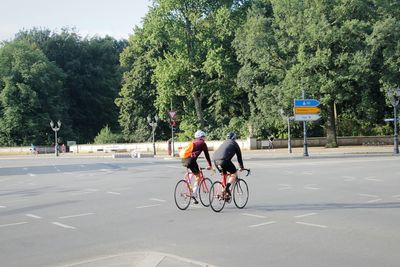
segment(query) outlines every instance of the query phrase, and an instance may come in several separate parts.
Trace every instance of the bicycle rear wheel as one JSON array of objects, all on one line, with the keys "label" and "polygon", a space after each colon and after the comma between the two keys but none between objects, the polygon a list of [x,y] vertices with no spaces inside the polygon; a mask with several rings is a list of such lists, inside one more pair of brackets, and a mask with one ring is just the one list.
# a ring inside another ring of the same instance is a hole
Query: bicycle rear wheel
[{"label": "bicycle rear wheel", "polygon": [[233,199],[235,204],[237,208],[241,209],[245,207],[248,201],[249,195],[248,185],[247,185],[246,181],[242,179],[238,179],[238,180],[235,185],[233,191]]},{"label": "bicycle rear wheel", "polygon": [[208,207],[210,204],[210,200],[209,196],[212,183],[211,179],[205,177],[199,186],[198,191],[199,199],[203,206]]},{"label": "bicycle rear wheel", "polygon": [[209,196],[210,206],[214,212],[219,212],[224,208],[225,204],[224,192],[224,188],[221,182],[219,181],[217,181],[213,183],[211,187]]},{"label": "bicycle rear wheel", "polygon": [[181,210],[185,210],[189,207],[191,200],[192,195],[191,192],[188,182],[184,180],[179,180],[181,181],[178,181],[175,187],[174,196],[176,206]]}]

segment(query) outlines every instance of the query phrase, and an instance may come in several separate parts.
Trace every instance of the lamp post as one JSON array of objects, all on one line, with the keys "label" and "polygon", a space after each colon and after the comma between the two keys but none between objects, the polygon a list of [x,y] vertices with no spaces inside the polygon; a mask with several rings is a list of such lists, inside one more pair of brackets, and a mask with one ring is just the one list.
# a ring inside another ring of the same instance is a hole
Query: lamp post
[{"label": "lamp post", "polygon": [[282,108],[279,110],[282,117],[287,120],[288,136],[288,153],[291,154],[292,152],[291,139],[290,124],[290,120],[294,119],[294,117],[292,116],[287,115],[286,117],[284,110]]},{"label": "lamp post", "polygon": [[399,150],[398,145],[399,145],[398,140],[398,136],[397,121],[398,123],[397,114],[397,107],[399,103],[400,97],[400,88],[399,88],[392,90],[388,91],[388,96],[392,105],[394,109],[394,154],[399,154]]},{"label": "lamp post", "polygon": [[152,134],[153,150],[153,155],[156,155],[155,140],[155,130],[157,126],[158,121],[159,119],[157,115],[154,116],[154,120],[153,122],[150,115],[148,115],[147,120],[149,124],[152,128]]},{"label": "lamp post", "polygon": [[55,133],[55,156],[58,156],[58,148],[57,133],[60,129],[61,125],[61,121],[59,119],[57,122],[57,125],[54,124],[52,120],[50,123],[50,125],[52,129]]}]

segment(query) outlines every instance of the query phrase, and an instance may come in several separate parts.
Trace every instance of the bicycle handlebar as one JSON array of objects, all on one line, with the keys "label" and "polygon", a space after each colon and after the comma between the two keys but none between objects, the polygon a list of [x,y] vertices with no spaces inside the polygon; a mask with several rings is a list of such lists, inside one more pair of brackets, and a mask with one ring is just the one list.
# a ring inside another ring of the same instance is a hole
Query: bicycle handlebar
[{"label": "bicycle handlebar", "polygon": [[[241,169],[241,171],[246,171],[247,172],[246,175],[245,175],[246,177],[249,176],[251,174],[251,170],[250,169],[245,169],[245,168]],[[239,170],[240,170],[240,169]]]}]

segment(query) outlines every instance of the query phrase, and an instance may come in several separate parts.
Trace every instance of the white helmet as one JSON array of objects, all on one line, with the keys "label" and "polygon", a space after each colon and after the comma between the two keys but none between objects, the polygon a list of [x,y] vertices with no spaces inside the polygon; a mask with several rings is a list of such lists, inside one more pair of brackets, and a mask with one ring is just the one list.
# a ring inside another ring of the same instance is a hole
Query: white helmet
[{"label": "white helmet", "polygon": [[204,132],[201,130],[197,130],[194,135],[195,138],[201,138],[206,136],[205,132]]}]

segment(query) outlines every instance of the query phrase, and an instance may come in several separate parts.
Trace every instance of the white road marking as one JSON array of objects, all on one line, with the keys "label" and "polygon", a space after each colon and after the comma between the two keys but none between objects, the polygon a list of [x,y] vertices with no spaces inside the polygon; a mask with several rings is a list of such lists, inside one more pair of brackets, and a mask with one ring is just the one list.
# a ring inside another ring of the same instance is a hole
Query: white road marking
[{"label": "white road marking", "polygon": [[314,173],[311,171],[303,171],[302,174],[307,175],[311,175]]},{"label": "white road marking", "polygon": [[26,216],[37,219],[41,219],[42,217],[37,215],[31,214],[26,214]]},{"label": "white road marking", "polygon": [[0,208],[6,208],[6,206],[1,206],[0,204]]},{"label": "white road marking", "polygon": [[88,188],[90,189],[86,189],[86,191],[95,192],[100,191],[98,189],[94,189]]},{"label": "white road marking", "polygon": [[179,166],[171,165],[166,165],[166,167],[171,168],[176,168],[180,169],[183,167]]},{"label": "white road marking", "polygon": [[65,228],[70,229],[77,229],[75,227],[64,224],[57,222],[52,222],[52,224]]},{"label": "white road marking", "polygon": [[315,227],[322,228],[329,228],[327,227],[328,226],[315,224],[303,222],[296,222],[297,224],[301,224],[303,225]]},{"label": "white road marking", "polygon": [[380,179],[376,179],[375,176],[369,176],[371,177],[366,177],[365,180],[374,181],[382,181]]},{"label": "white road marking", "polygon": [[83,213],[85,214],[80,214],[72,215],[57,217],[60,219],[64,219],[68,218],[79,217],[91,215],[93,215],[96,213]]},{"label": "white road marking", "polygon": [[0,225],[0,227],[5,227],[19,225],[29,223],[27,222],[17,222],[19,223],[14,223],[8,224]]},{"label": "white road marking", "polygon": [[383,199],[373,199],[375,200],[370,200],[366,202],[368,203],[373,203],[381,201]]},{"label": "white road marking", "polygon": [[32,177],[36,176],[36,175],[32,173],[30,173],[26,174]]},{"label": "white road marking", "polygon": [[247,226],[250,228],[259,227],[260,226],[272,224],[277,222],[275,221],[270,221],[268,222],[263,223]]},{"label": "white road marking", "polygon": [[396,198],[400,198],[400,195],[393,195],[392,197]]},{"label": "white road marking", "polygon": [[288,190],[293,188],[291,187],[283,187],[285,188],[281,188],[277,189],[280,191],[281,190]]},{"label": "white road marking", "polygon": [[359,194],[357,195],[368,197],[373,197],[377,198],[378,196],[377,195],[365,194]]},{"label": "white road marking", "polygon": [[166,200],[154,198],[149,199],[151,200],[161,202],[166,202]]},{"label": "white road marking", "polygon": [[154,207],[162,205],[160,204],[155,204],[153,205],[139,206],[135,208],[141,209],[144,208]]},{"label": "white road marking", "polygon": [[305,185],[304,188],[304,189],[315,190],[319,190],[320,188],[314,186],[317,184],[307,184],[309,185]]},{"label": "white road marking", "polygon": [[247,216],[259,218],[266,218],[266,216],[252,214],[246,213],[242,213],[242,215]]},{"label": "white road marking", "polygon": [[120,195],[122,194],[118,192],[108,191],[107,193],[109,194]]},{"label": "white road marking", "polygon": [[296,218],[308,217],[309,216],[315,215],[318,213],[309,213],[305,214],[294,216]]},{"label": "white road marking", "polygon": [[28,170],[28,168],[24,167],[23,170]]}]

